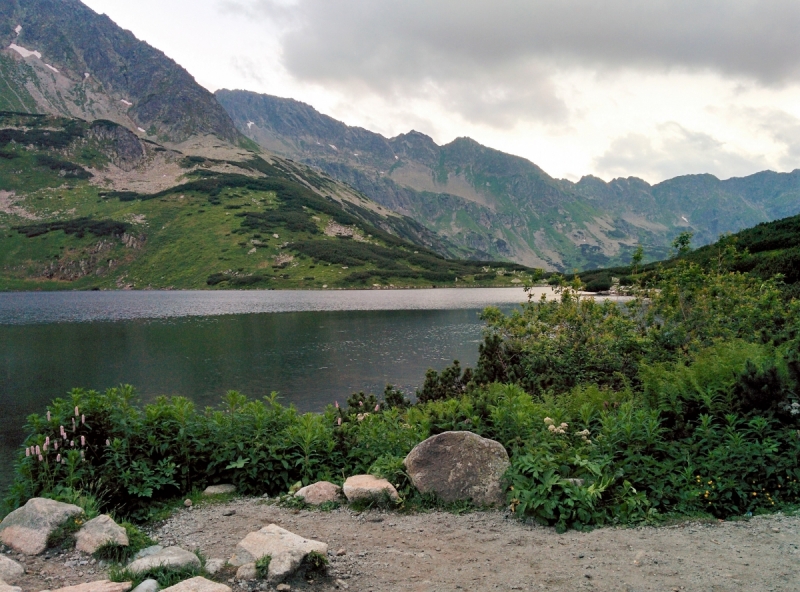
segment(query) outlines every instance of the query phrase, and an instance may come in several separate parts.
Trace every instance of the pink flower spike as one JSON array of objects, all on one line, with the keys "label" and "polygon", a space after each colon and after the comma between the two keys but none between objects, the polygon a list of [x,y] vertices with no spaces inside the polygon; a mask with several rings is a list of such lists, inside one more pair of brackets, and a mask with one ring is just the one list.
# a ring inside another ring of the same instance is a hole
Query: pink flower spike
[{"label": "pink flower spike", "polygon": [[342,419],[340,416],[337,420],[337,423],[340,427],[342,424]]},{"label": "pink flower spike", "polygon": [[58,454],[56,460],[56,462],[61,462],[61,456],[62,455]]},{"label": "pink flower spike", "polygon": [[51,413],[48,409],[47,414],[47,421],[50,422],[51,420]]},{"label": "pink flower spike", "polygon": [[46,452],[48,448],[48,444],[46,442],[43,447],[43,450]]},{"label": "pink flower spike", "polygon": [[76,417],[79,416],[79,409],[77,405],[74,410],[75,415]]},{"label": "pink flower spike", "polygon": [[338,401],[335,401],[335,408],[337,408],[338,410],[339,406]]},{"label": "pink flower spike", "polygon": [[26,457],[29,457],[31,453],[30,447],[26,447]]},{"label": "pink flower spike", "polygon": [[110,439],[107,439],[106,441],[106,445],[109,446],[110,446]]},{"label": "pink flower spike", "polygon": [[40,454],[39,453],[38,459],[41,463],[44,459],[43,456]]},{"label": "pink flower spike", "polygon": [[85,446],[85,436],[82,435],[81,438],[81,445],[82,447]]},{"label": "pink flower spike", "polygon": [[380,405],[379,404],[375,406],[375,412],[378,412],[380,408]]},{"label": "pink flower spike", "polygon": [[70,446],[73,447],[75,446],[75,441],[73,440],[70,441]]},{"label": "pink flower spike", "polygon": [[81,424],[85,424],[85,416],[83,413],[81,416]]},{"label": "pink flower spike", "polygon": [[45,445],[49,445],[50,441],[49,435],[48,437],[46,437],[45,441]]},{"label": "pink flower spike", "polygon": [[39,445],[37,445],[35,451],[37,455],[41,455],[41,449]]},{"label": "pink flower spike", "polygon": [[359,401],[359,406],[362,406],[363,408],[363,401]]},{"label": "pink flower spike", "polygon": [[54,449],[57,450],[58,450],[59,445],[57,441],[55,441],[54,444]]}]

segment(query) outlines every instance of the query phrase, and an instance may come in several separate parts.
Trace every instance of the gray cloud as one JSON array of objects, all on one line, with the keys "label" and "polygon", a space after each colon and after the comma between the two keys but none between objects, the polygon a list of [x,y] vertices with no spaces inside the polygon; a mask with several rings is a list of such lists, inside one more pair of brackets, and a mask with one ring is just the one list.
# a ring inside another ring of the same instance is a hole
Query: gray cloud
[{"label": "gray cloud", "polygon": [[723,179],[739,175],[751,173],[767,168],[767,162],[762,156],[744,155],[728,149],[725,144],[705,133],[691,131],[676,123],[672,122],[659,126],[657,139],[635,133],[628,134],[614,140],[606,152],[594,161],[599,174],[608,178],[631,175],[651,179],[664,179],[687,174],[709,173]]},{"label": "gray cloud", "polygon": [[466,118],[502,127],[511,126],[517,118],[561,121],[569,111],[549,80],[558,67],[579,66],[601,70],[634,68],[665,70],[676,68],[718,72],[723,75],[754,80],[764,85],[779,85],[799,79],[800,70],[800,3],[795,0],[603,0],[384,0],[225,0],[224,8],[281,23],[286,32],[282,39],[284,63],[290,73],[301,80],[358,88],[387,97],[435,97]]},{"label": "gray cloud", "polygon": [[782,110],[770,109],[761,110],[750,108],[738,110],[752,120],[778,143],[784,145],[785,151],[779,159],[780,166],[786,170],[792,170],[800,167],[800,119]]}]

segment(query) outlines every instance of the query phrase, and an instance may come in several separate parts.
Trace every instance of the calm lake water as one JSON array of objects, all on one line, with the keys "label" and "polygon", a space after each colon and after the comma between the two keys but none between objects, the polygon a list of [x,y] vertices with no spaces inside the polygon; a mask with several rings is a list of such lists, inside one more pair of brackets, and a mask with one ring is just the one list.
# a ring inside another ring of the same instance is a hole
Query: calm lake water
[{"label": "calm lake water", "polygon": [[48,402],[75,387],[102,389],[124,383],[133,384],[146,402],[161,394],[188,396],[200,406],[216,405],[226,390],[235,389],[255,399],[277,390],[283,403],[293,403],[302,411],[314,411],[358,391],[381,393],[388,382],[411,394],[421,383],[428,367],[439,369],[457,359],[465,366],[476,363],[482,327],[478,312],[490,304],[509,310],[527,298],[521,288],[372,291],[263,291],[0,293],[0,490],[7,486],[14,456],[25,434],[25,416],[44,410]]}]

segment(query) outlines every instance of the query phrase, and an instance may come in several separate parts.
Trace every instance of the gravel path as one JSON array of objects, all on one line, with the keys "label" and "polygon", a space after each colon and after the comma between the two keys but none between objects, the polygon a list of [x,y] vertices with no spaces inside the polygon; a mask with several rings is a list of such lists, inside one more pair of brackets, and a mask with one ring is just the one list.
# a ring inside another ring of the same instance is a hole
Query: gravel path
[{"label": "gravel path", "polygon": [[[800,592],[800,517],[777,515],[734,522],[688,523],[656,528],[600,529],[587,533],[569,532],[560,536],[553,529],[523,524],[502,512],[483,512],[457,516],[439,512],[405,515],[376,511],[357,513],[345,508],[329,512],[301,511],[271,506],[258,499],[240,499],[222,504],[210,504],[180,511],[151,531],[161,544],[177,544],[188,549],[199,548],[207,558],[229,558],[239,539],[271,522],[305,537],[327,542],[331,551],[329,576],[310,583],[298,577],[290,583],[293,590],[415,591],[574,590],[617,591],[753,591]],[[24,592],[34,592],[103,577],[103,569],[72,553],[58,558],[28,560],[29,574],[21,585]],[[260,584],[228,581],[229,573],[224,580],[237,591],[254,589]]]}]

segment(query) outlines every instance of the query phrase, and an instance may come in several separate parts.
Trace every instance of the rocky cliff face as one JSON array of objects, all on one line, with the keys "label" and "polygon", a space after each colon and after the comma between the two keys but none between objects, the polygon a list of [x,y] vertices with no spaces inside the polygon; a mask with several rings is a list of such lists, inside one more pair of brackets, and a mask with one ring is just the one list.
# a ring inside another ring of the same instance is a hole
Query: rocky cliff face
[{"label": "rocky cliff face", "polygon": [[637,244],[642,244],[649,259],[666,257],[671,240],[681,231],[693,230],[696,244],[710,243],[721,234],[800,212],[800,170],[787,174],[766,172],[741,179],[720,180],[710,175],[681,176],[653,186],[636,177],[608,182],[587,175],[577,183],[554,179],[528,160],[488,148],[464,137],[441,147],[418,131],[388,138],[361,128],[348,126],[297,101],[243,91],[220,90],[215,95],[240,130],[263,147],[311,165],[351,185],[383,205],[411,217],[465,249],[481,252],[481,256],[515,260],[524,264],[567,271],[627,263]]},{"label": "rocky cliff face", "polygon": [[93,120],[100,118],[110,119],[155,140],[177,143],[195,135],[209,134],[233,143],[241,137],[231,120],[209,91],[200,86],[188,72],[162,53],[115,24],[106,15],[99,15],[77,0],[4,0],[0,9],[0,90],[0,110],[47,113]]}]

